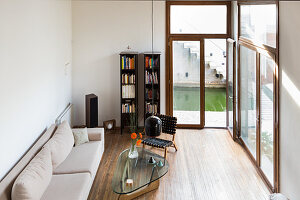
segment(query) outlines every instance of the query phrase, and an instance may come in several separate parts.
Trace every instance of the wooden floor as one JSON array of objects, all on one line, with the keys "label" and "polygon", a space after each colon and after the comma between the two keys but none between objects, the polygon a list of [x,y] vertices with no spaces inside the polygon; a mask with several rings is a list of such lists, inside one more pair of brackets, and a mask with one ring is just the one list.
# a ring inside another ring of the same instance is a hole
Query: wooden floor
[{"label": "wooden floor", "polygon": [[[169,172],[165,176],[161,178],[160,186],[157,190],[139,197],[137,200],[198,200],[267,200],[269,192],[244,151],[239,145],[233,141],[226,130],[218,129],[188,130],[178,129],[176,136],[176,143],[178,147],[178,153],[170,149],[168,155],[168,160],[170,164]],[[115,166],[120,152],[129,147],[130,143],[130,138],[129,134],[110,133],[105,135],[105,151],[89,196],[89,200],[117,200],[119,196],[112,191],[111,182]],[[152,151],[163,155],[163,151],[152,147]]]}]

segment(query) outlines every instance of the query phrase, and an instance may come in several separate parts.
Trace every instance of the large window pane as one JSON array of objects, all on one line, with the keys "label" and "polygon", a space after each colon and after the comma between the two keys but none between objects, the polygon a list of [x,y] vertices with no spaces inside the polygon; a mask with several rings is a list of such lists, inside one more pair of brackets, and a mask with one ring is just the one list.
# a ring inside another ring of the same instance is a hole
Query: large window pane
[{"label": "large window pane", "polygon": [[252,39],[260,43],[268,45],[274,47],[276,47],[276,5],[274,4],[270,4],[268,5],[241,5],[241,36],[251,39]]},{"label": "large window pane", "polygon": [[260,60],[260,65],[261,69],[260,70],[261,75],[260,76],[261,86],[260,90],[261,122],[261,167],[262,169],[271,183],[273,184],[273,133],[274,135],[273,128],[273,97],[274,95],[273,90],[274,82],[273,82],[275,62],[269,57],[261,55]]},{"label": "large window pane", "polygon": [[178,124],[200,124],[200,41],[173,41],[173,116],[177,117],[178,120]]},{"label": "large window pane", "polygon": [[227,77],[226,70],[226,39],[205,39],[205,126],[210,127],[226,127],[226,75]]},{"label": "large window pane", "polygon": [[171,5],[170,14],[170,24],[171,34],[226,34],[227,22],[227,9],[226,5]]},{"label": "large window pane", "polygon": [[240,50],[240,59],[241,69],[240,67],[241,84],[240,88],[241,94],[241,136],[243,140],[254,157],[256,159],[256,52],[249,49],[241,45]]}]

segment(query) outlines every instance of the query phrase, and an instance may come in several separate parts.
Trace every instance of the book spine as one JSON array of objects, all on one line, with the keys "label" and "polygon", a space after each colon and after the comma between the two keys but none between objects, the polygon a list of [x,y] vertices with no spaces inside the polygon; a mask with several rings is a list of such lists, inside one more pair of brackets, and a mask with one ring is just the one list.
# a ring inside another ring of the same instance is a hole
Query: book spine
[{"label": "book spine", "polygon": [[152,57],[151,62],[151,68],[153,68],[153,63],[154,65],[153,59]]},{"label": "book spine", "polygon": [[135,69],[135,65],[134,64],[135,60],[136,59],[132,58],[132,69]]},{"label": "book spine", "polygon": [[145,59],[145,67],[148,68],[149,68],[149,57],[146,56]]},{"label": "book spine", "polygon": [[135,113],[135,104],[134,103],[130,104],[131,103],[124,103],[126,104],[122,104],[122,113]]}]

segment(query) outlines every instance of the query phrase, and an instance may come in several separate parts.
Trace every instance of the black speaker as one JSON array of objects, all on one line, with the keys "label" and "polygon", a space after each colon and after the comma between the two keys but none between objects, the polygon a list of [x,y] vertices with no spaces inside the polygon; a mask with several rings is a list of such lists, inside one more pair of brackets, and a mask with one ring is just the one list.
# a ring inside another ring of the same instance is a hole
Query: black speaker
[{"label": "black speaker", "polygon": [[89,128],[93,128],[98,126],[98,97],[94,94],[89,94],[85,96],[86,106],[86,126]]}]

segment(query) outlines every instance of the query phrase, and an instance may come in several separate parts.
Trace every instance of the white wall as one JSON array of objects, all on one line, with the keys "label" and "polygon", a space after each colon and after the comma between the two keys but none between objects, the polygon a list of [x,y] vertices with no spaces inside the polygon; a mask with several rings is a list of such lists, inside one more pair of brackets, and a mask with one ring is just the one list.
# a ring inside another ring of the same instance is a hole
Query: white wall
[{"label": "white wall", "polygon": [[[44,0],[42,1],[36,0],[0,0],[0,89],[1,93],[0,104],[0,180],[8,171],[28,149],[47,126],[54,123],[55,119],[71,100],[71,57],[72,53],[71,42],[71,1]],[[70,64],[66,68],[64,64],[69,62]]]},{"label": "white wall", "polygon": [[[72,35],[71,12],[71,1],[45,0],[41,1],[35,0],[20,1],[16,0],[0,0],[0,94],[0,179],[9,170],[47,126],[54,122],[57,116],[71,100],[71,62],[72,56],[71,39]],[[142,52],[151,50],[151,2],[127,1],[76,1],[72,3],[73,19],[73,84],[74,124],[84,124],[84,94],[93,93],[99,96],[99,121],[101,126],[103,120],[115,118],[119,121],[120,114],[119,95],[119,52],[123,51],[128,44],[136,51]],[[280,126],[280,159],[281,191],[291,199],[299,199],[300,195],[299,187],[300,183],[300,161],[299,157],[300,147],[299,121],[300,117],[300,68],[299,64],[300,28],[300,2],[280,2]],[[161,67],[161,100],[162,112],[165,111],[165,20],[165,2],[155,2],[155,26],[154,49],[162,52]]]},{"label": "white wall", "polygon": [[[85,95],[91,93],[96,94],[99,98],[99,125],[102,125],[102,121],[116,118],[118,127],[120,123],[120,84],[119,53],[124,50],[128,45],[135,51],[142,52],[151,50],[151,1],[75,1],[72,3],[73,21],[73,90],[72,94],[74,106],[73,124],[85,124]],[[160,1],[154,3],[155,18],[154,19],[154,51],[162,51],[161,64],[161,112],[165,112],[165,19],[165,2]],[[139,93],[140,100],[143,98],[143,94]],[[143,101],[139,101],[141,106]],[[140,88],[144,87],[141,83]],[[139,115],[143,115],[142,111]]]},{"label": "white wall", "polygon": [[289,198],[293,200],[300,199],[300,154],[300,95],[300,49],[300,38],[299,40],[300,32],[300,2],[285,2],[281,1],[279,7],[279,17],[280,15],[279,24],[280,28],[279,32],[280,36],[280,61],[279,65],[280,69],[280,164],[281,192],[285,194]]}]

